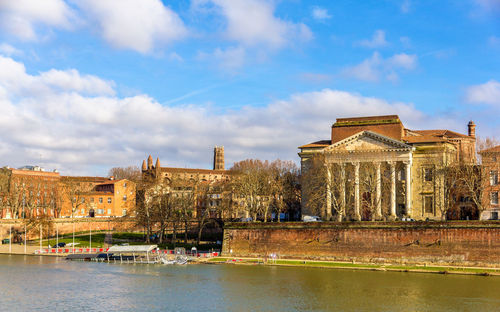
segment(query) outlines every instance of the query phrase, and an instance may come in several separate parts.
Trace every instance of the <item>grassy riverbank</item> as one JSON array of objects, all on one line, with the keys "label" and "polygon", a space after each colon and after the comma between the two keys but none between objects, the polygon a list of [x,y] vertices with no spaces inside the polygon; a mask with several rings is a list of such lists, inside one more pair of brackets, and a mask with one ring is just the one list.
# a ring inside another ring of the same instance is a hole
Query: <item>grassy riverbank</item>
[{"label": "grassy riverbank", "polygon": [[451,266],[407,265],[374,264],[372,263],[354,263],[344,262],[322,261],[300,260],[290,260],[286,259],[272,260],[265,261],[259,258],[230,258],[219,257],[209,259],[206,263],[221,264],[262,265],[281,266],[311,267],[320,268],[345,269],[384,271],[404,272],[425,273],[454,274],[481,275],[487,276],[491,275],[500,276],[500,268],[464,267]]}]

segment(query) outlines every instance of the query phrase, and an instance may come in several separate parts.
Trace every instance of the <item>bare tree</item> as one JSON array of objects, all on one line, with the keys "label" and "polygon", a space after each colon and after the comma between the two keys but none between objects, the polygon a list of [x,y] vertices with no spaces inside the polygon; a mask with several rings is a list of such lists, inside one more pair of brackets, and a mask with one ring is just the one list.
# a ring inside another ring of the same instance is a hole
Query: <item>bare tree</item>
[{"label": "bare tree", "polygon": [[137,183],[137,182],[141,180],[141,173],[140,169],[136,166],[129,166],[127,167],[115,167],[109,170],[108,175],[111,177],[113,177],[118,180],[122,179],[126,179]]}]

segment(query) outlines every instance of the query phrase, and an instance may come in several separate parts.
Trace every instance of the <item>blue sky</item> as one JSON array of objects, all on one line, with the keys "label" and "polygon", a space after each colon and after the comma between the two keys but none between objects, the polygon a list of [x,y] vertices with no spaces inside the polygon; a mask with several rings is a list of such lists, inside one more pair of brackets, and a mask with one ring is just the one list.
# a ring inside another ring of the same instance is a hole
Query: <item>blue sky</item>
[{"label": "blue sky", "polygon": [[500,125],[496,117],[500,107],[500,0],[424,1],[411,0],[337,1],[193,0],[189,1],[131,0],[28,0],[0,1],[0,104],[3,113],[0,119],[0,164],[17,167],[27,164],[39,164],[48,169],[58,168],[63,174],[104,174],[113,166],[138,165],[149,154],[160,157],[162,165],[210,168],[213,145],[225,145],[227,164],[247,158],[298,160],[296,147],[311,141],[328,138],[331,123],[340,117],[398,113],[406,126],[415,129],[445,128],[464,132],[470,118],[478,123],[478,136],[495,136]]}]

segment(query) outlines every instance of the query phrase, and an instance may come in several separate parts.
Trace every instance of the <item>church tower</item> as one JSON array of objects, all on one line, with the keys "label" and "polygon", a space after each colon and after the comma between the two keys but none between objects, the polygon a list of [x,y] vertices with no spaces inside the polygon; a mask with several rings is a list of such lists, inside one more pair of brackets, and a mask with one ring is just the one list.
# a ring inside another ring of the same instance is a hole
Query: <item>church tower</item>
[{"label": "church tower", "polygon": [[214,151],[214,156],[213,169],[216,170],[223,170],[225,169],[224,160],[224,147],[222,146],[215,146]]}]

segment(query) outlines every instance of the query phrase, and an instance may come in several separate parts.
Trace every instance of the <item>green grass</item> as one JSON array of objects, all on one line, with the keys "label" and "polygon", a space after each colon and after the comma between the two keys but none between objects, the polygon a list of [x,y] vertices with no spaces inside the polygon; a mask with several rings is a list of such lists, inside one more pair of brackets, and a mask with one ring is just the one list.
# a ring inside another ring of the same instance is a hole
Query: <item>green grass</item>
[{"label": "green grass", "polygon": [[[375,270],[400,271],[409,272],[418,272],[441,273],[445,274],[448,273],[458,273],[483,275],[496,274],[500,274],[500,269],[492,268],[480,268],[458,267],[421,266],[411,265],[406,266],[402,265],[391,265],[371,264],[355,263],[341,262],[319,261],[297,260],[289,260],[282,259],[274,261],[268,260],[267,265],[275,265],[292,266],[309,267],[326,268],[324,267],[339,268],[366,269]],[[240,259],[237,263],[265,263],[260,259]],[[213,258],[208,261],[217,263],[226,262],[231,262],[232,258]]]}]

